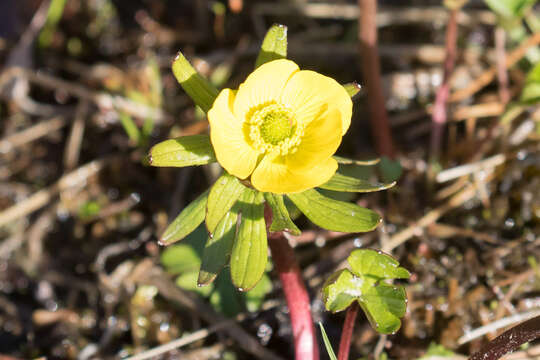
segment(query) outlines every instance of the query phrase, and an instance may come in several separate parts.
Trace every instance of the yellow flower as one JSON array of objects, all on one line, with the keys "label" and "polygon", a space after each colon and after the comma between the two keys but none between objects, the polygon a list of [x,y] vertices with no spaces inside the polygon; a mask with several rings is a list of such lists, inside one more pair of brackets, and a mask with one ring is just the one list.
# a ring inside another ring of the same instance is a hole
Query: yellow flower
[{"label": "yellow flower", "polygon": [[246,179],[251,176],[250,181],[256,190],[281,194],[300,192],[320,185],[328,181],[337,170],[337,162],[332,158],[350,124],[352,111],[352,102],[345,89],[333,79],[312,71],[300,70],[294,62],[282,59],[269,62],[256,69],[236,91],[225,89],[220,92],[208,114],[211,141],[218,161],[229,173],[241,179]]}]

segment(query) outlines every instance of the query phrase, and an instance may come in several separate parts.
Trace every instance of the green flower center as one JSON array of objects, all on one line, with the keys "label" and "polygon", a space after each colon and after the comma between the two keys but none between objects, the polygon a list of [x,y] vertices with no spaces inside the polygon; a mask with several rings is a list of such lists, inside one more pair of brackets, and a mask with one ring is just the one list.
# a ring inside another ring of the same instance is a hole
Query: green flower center
[{"label": "green flower center", "polygon": [[289,108],[274,102],[262,104],[253,108],[248,112],[244,126],[244,131],[246,136],[250,141],[251,145],[261,153],[271,153],[283,155],[295,152],[303,134],[303,126],[299,126],[296,122],[293,112]]},{"label": "green flower center", "polygon": [[293,130],[291,113],[282,109],[268,109],[272,107],[268,107],[263,110],[262,121],[259,128],[262,139],[267,143],[275,145],[279,144],[283,140],[291,136]]}]

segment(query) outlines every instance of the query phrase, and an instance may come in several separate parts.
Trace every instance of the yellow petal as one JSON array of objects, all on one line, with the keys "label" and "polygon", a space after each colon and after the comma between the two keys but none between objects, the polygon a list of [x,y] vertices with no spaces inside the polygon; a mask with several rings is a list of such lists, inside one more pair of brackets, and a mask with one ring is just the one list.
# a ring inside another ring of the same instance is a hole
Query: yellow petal
[{"label": "yellow petal", "polygon": [[299,70],[298,66],[294,62],[284,59],[269,62],[262,65],[249,75],[243,84],[241,84],[238,90],[234,104],[234,114],[243,121],[247,112],[253,107],[263,104],[270,101],[278,101],[287,81],[293,74]]},{"label": "yellow petal", "polygon": [[281,156],[273,159],[267,156],[259,164],[253,173],[251,179],[251,183],[257,190],[265,192],[271,192],[279,194],[301,192],[320,185],[326,182],[333,176],[337,169],[337,163],[333,158],[329,158],[311,168],[300,170],[291,168],[287,166],[285,161]]},{"label": "yellow petal", "polygon": [[352,113],[352,102],[349,95],[343,87],[333,79],[312,71],[304,70],[294,73],[287,83],[283,92],[280,100],[283,105],[291,107],[295,115],[295,119],[299,122],[308,123],[314,120],[321,110],[321,107],[327,104],[330,111],[337,108],[341,115],[341,131],[342,135],[346,133],[350,125]]},{"label": "yellow petal", "polygon": [[304,134],[296,152],[286,156],[286,160],[289,167],[301,169],[301,168],[310,167],[332,156],[336,151],[341,143],[342,135],[341,130],[342,118],[340,112],[335,109],[332,111],[327,111],[324,110],[312,121],[308,124],[304,130]]},{"label": "yellow petal", "polygon": [[229,89],[225,89],[220,92],[208,114],[208,118],[210,125],[210,137],[217,159],[221,166],[231,174],[242,179],[244,179],[250,175],[255,167],[257,161],[258,153],[248,145],[245,139],[242,126],[242,122],[235,118],[231,110],[235,99],[234,92]]}]

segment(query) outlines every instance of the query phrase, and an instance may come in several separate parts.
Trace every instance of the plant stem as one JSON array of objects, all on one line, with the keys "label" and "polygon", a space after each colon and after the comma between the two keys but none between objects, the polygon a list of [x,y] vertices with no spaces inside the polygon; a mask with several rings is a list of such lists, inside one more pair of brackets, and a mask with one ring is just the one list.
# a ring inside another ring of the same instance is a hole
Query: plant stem
[{"label": "plant stem", "polygon": [[377,29],[376,22],[377,0],[357,0],[360,7],[359,28],[359,34],[362,65],[362,70],[367,89],[369,111],[370,115],[371,129],[372,133],[378,153],[392,158],[395,156],[395,152],[386,109],[380,72],[379,56],[377,46]]},{"label": "plant stem", "polygon": [[359,309],[358,303],[355,300],[348,308],[346,314],[345,320],[342,331],[338,355],[338,360],[346,360],[349,358],[349,354],[352,337],[356,319]]},{"label": "plant stem", "polygon": [[447,26],[446,33],[446,53],[443,74],[443,80],[441,85],[437,90],[435,102],[433,109],[432,120],[432,127],[430,147],[431,157],[436,160],[439,158],[443,134],[444,127],[447,121],[447,103],[450,91],[450,78],[454,68],[456,56],[457,38],[457,19],[459,8],[450,10],[450,15]]},{"label": "plant stem", "polygon": [[506,38],[505,30],[501,27],[497,26],[495,30],[496,61],[497,69],[497,74],[499,89],[499,98],[503,104],[507,104],[511,97],[509,89],[509,85],[508,74],[506,67],[506,52],[505,48]]},{"label": "plant stem", "polygon": [[468,360],[494,360],[498,359],[507,353],[516,350],[523,344],[534,340],[540,337],[540,316],[537,316],[514,327],[508,330],[487,344],[479,351],[473,354]]},{"label": "plant stem", "polygon": [[[282,232],[268,233],[268,241],[275,268],[278,273],[289,310],[289,314],[293,333],[295,350],[295,360],[319,360],[319,352],[314,325],[310,309],[310,302],[306,287],[302,278],[301,273],[292,248]],[[265,217],[267,226],[271,225],[272,211],[267,205],[265,208]]]}]

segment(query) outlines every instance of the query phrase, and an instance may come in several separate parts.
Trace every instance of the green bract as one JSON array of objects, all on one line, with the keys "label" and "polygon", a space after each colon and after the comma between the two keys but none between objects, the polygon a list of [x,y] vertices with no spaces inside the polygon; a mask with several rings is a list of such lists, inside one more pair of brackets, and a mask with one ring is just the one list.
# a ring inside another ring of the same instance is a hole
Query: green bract
[{"label": "green bract", "polygon": [[[184,243],[173,245],[169,247],[162,253],[161,262],[167,272],[176,276],[176,283],[180,288],[198,293],[201,296],[209,298],[211,305],[217,310],[228,316],[234,316],[246,309],[249,311],[258,311],[265,297],[272,289],[272,284],[268,275],[264,274],[258,284],[250,291],[239,294],[229,280],[230,277],[228,269],[224,269],[220,276],[215,279],[215,282],[206,286],[199,286],[200,280],[199,268],[204,268],[207,257],[208,244],[204,250],[200,247],[206,236],[205,228],[201,226],[190,235],[186,239]],[[219,230],[220,226],[216,230],[216,235]]]},{"label": "green bract", "polygon": [[[183,239],[197,228],[204,220],[207,236],[200,237],[200,252],[195,263],[191,253],[181,247],[164,254],[164,264],[172,270],[174,262],[182,262],[185,255],[189,261],[190,270],[174,271],[180,274],[176,282],[184,288],[197,289],[197,286],[208,286],[210,290],[197,290],[212,299],[223,298],[224,293],[211,290],[222,285],[213,283],[221,271],[229,272],[233,283],[238,289],[247,290],[265,285],[257,285],[264,274],[267,262],[267,232],[285,231],[298,236],[302,233],[294,223],[285,204],[286,196],[315,224],[326,229],[345,232],[361,232],[370,231],[377,227],[381,219],[379,215],[373,211],[348,202],[331,199],[312,189],[302,192],[283,195],[268,192],[263,193],[253,189],[249,178],[242,181],[225,171],[211,187],[186,207],[166,229],[160,240],[160,244],[167,245]],[[166,140],[152,147],[148,158],[150,165],[160,167],[179,167],[209,164],[217,160],[209,135],[193,135]],[[380,191],[392,187],[395,183],[391,181],[385,183],[371,182],[367,180],[372,174],[370,167],[378,164],[378,160],[360,161],[337,157],[334,159],[348,169],[341,169],[320,189],[350,193]],[[215,85],[215,80],[209,81],[198,73],[180,52],[173,63],[174,75],[186,92],[205,113],[211,108],[219,92]],[[255,65],[257,67],[267,62],[287,57],[287,27],[275,24],[267,33]],[[261,136],[272,142],[287,134],[289,122],[279,117],[264,119],[269,121],[268,128],[261,126]],[[360,89],[357,83],[343,85],[351,97],[357,95]],[[273,214],[265,219],[265,207]],[[275,134],[269,131],[277,127],[282,131]],[[194,262],[197,268],[193,269]]]},{"label": "green bract", "polygon": [[400,318],[406,313],[406,296],[404,288],[400,285],[389,284],[384,280],[399,279],[408,279],[410,275],[406,269],[399,267],[399,263],[390,256],[374,250],[364,249],[353,250],[347,260],[352,269],[343,269],[333,274],[326,282],[323,288],[324,302],[328,311],[337,312],[345,310],[353,301],[357,301],[365,313],[371,324],[378,332],[388,334],[396,332],[401,326]]}]

